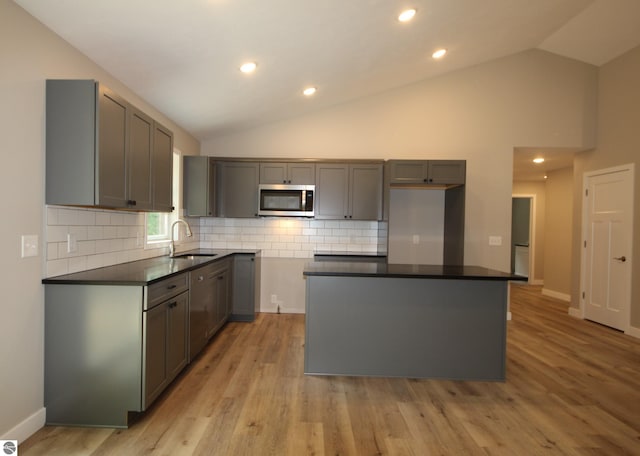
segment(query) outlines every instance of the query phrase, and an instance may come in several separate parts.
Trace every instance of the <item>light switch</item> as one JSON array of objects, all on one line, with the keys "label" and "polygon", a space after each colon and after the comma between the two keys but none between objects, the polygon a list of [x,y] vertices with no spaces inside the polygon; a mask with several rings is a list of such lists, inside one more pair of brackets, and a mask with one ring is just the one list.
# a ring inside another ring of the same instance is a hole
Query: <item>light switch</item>
[{"label": "light switch", "polygon": [[21,235],[21,254],[22,258],[29,257],[33,257],[38,256],[38,245],[39,241],[38,239],[38,235]]},{"label": "light switch", "polygon": [[490,236],[489,239],[489,245],[492,246],[501,246],[502,244],[502,237],[500,236]]}]

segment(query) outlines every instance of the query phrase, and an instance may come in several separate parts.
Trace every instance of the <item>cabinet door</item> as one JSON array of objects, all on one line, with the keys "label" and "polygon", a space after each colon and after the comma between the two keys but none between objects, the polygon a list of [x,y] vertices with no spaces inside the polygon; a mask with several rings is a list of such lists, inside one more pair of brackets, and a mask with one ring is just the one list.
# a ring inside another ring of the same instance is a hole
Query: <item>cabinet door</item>
[{"label": "cabinet door", "polygon": [[378,220],[382,219],[382,198],[383,178],[382,165],[350,165],[349,194],[350,199],[349,206],[349,219],[360,220]]},{"label": "cabinet door", "polygon": [[168,302],[167,307],[168,318],[167,325],[167,380],[170,381],[174,379],[187,364],[188,356],[188,343],[187,339],[188,331],[188,291],[179,295]]},{"label": "cabinet door", "polygon": [[128,157],[127,166],[127,206],[135,209],[144,210],[152,210],[151,176],[151,169],[153,150],[154,128],[154,121],[148,116],[134,107],[130,107],[130,115],[129,124],[130,128]]},{"label": "cabinet door", "polygon": [[186,216],[214,216],[214,212],[216,168],[215,161],[206,156],[185,156],[183,159],[183,203]]},{"label": "cabinet door", "polygon": [[216,190],[218,198],[217,215],[222,217],[235,218],[248,218],[257,217],[258,209],[259,163],[246,162],[219,162],[217,167],[218,175],[218,186]]},{"label": "cabinet door", "polygon": [[95,172],[97,177],[96,188],[97,197],[96,201],[97,205],[102,206],[121,208],[127,207],[127,182],[126,178],[128,130],[127,121],[129,105],[121,98],[105,87],[100,85],[98,95],[98,148],[96,160],[97,168]]},{"label": "cabinet door", "polygon": [[308,163],[288,163],[288,183],[298,185],[315,185],[315,165]]},{"label": "cabinet door", "polygon": [[145,355],[145,373],[144,377],[145,387],[145,408],[151,404],[156,397],[160,394],[167,384],[166,346],[167,334],[167,304],[160,304],[144,313]]},{"label": "cabinet door", "polygon": [[216,299],[218,307],[218,314],[217,329],[219,329],[227,320],[231,312],[230,299],[229,300],[230,282],[230,272],[229,268],[225,268],[218,273],[217,278]]},{"label": "cabinet door", "polygon": [[214,301],[212,283],[208,276],[208,267],[202,267],[190,272],[189,329],[189,359],[192,360],[202,349],[205,345],[208,337],[210,303]]},{"label": "cabinet door", "polygon": [[425,183],[427,182],[428,168],[428,161],[393,160],[389,162],[389,182],[393,184],[414,184]]},{"label": "cabinet door", "polygon": [[233,281],[231,297],[232,304],[231,319],[234,321],[253,321],[255,318],[255,255],[243,254],[235,254],[233,261]]},{"label": "cabinet door", "polygon": [[340,164],[318,164],[316,167],[316,183],[315,208],[315,219],[344,219],[348,214],[348,182],[349,178],[348,165]]},{"label": "cabinet door", "polygon": [[432,184],[465,184],[466,176],[466,161],[462,160],[434,160],[428,162],[428,182]]},{"label": "cabinet door", "polygon": [[173,208],[172,193],[173,195],[173,135],[171,131],[156,122],[154,125],[153,150],[152,165],[152,200],[153,210],[159,212],[171,212]]},{"label": "cabinet door", "polygon": [[288,179],[287,170],[287,163],[260,163],[260,184],[286,184]]}]

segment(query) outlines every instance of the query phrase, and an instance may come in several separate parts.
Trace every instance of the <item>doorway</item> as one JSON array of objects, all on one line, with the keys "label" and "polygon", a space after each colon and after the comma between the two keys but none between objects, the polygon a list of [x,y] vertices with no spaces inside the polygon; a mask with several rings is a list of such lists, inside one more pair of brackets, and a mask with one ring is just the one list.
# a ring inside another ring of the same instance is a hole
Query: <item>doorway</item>
[{"label": "doorway", "polygon": [[624,331],[628,331],[630,324],[631,282],[632,260],[634,164],[585,173],[583,193],[583,243],[581,263],[582,268],[581,287],[581,302],[584,318]]},{"label": "doorway", "polygon": [[526,195],[514,194],[512,197],[512,220],[511,243],[511,272],[515,274],[528,278],[528,283],[532,284],[535,276],[534,266],[535,220],[535,195]]}]

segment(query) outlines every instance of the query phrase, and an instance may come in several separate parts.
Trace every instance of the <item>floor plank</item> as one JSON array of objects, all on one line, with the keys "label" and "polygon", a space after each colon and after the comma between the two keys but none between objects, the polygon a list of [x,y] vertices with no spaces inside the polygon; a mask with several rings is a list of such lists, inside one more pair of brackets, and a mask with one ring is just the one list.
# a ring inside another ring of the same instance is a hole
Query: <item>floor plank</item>
[{"label": "floor plank", "polygon": [[508,324],[507,382],[471,382],[408,379],[304,376],[304,315],[260,314],[254,323],[230,323],[145,414],[127,430],[100,429],[46,426],[20,445],[19,455],[346,455],[530,455],[545,454],[580,455],[640,454],[640,341],[614,330],[568,316],[566,303],[542,295],[540,287],[512,286],[511,320]]}]

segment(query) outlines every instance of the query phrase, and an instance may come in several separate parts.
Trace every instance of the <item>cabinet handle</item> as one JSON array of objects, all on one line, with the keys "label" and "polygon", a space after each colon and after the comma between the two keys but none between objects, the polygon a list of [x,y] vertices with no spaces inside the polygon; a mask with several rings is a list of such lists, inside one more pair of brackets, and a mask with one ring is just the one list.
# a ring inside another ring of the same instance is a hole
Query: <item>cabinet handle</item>
[{"label": "cabinet handle", "polygon": [[175,301],[168,304],[169,309],[170,308],[174,308],[177,307],[177,302]]},{"label": "cabinet handle", "polygon": [[429,178],[429,181],[430,183],[433,182],[433,178]]},{"label": "cabinet handle", "polygon": [[427,183],[425,182],[428,182],[427,178],[425,178],[424,177],[423,182]]},{"label": "cabinet handle", "polygon": [[168,289],[170,290],[175,288],[178,286],[174,284],[171,285],[167,286],[167,290]]},{"label": "cabinet handle", "polygon": [[137,204],[136,200],[128,200],[127,203],[128,205],[135,206]]},{"label": "cabinet handle", "polygon": [[224,276],[220,276],[219,275],[218,280],[223,280],[224,278]]}]

